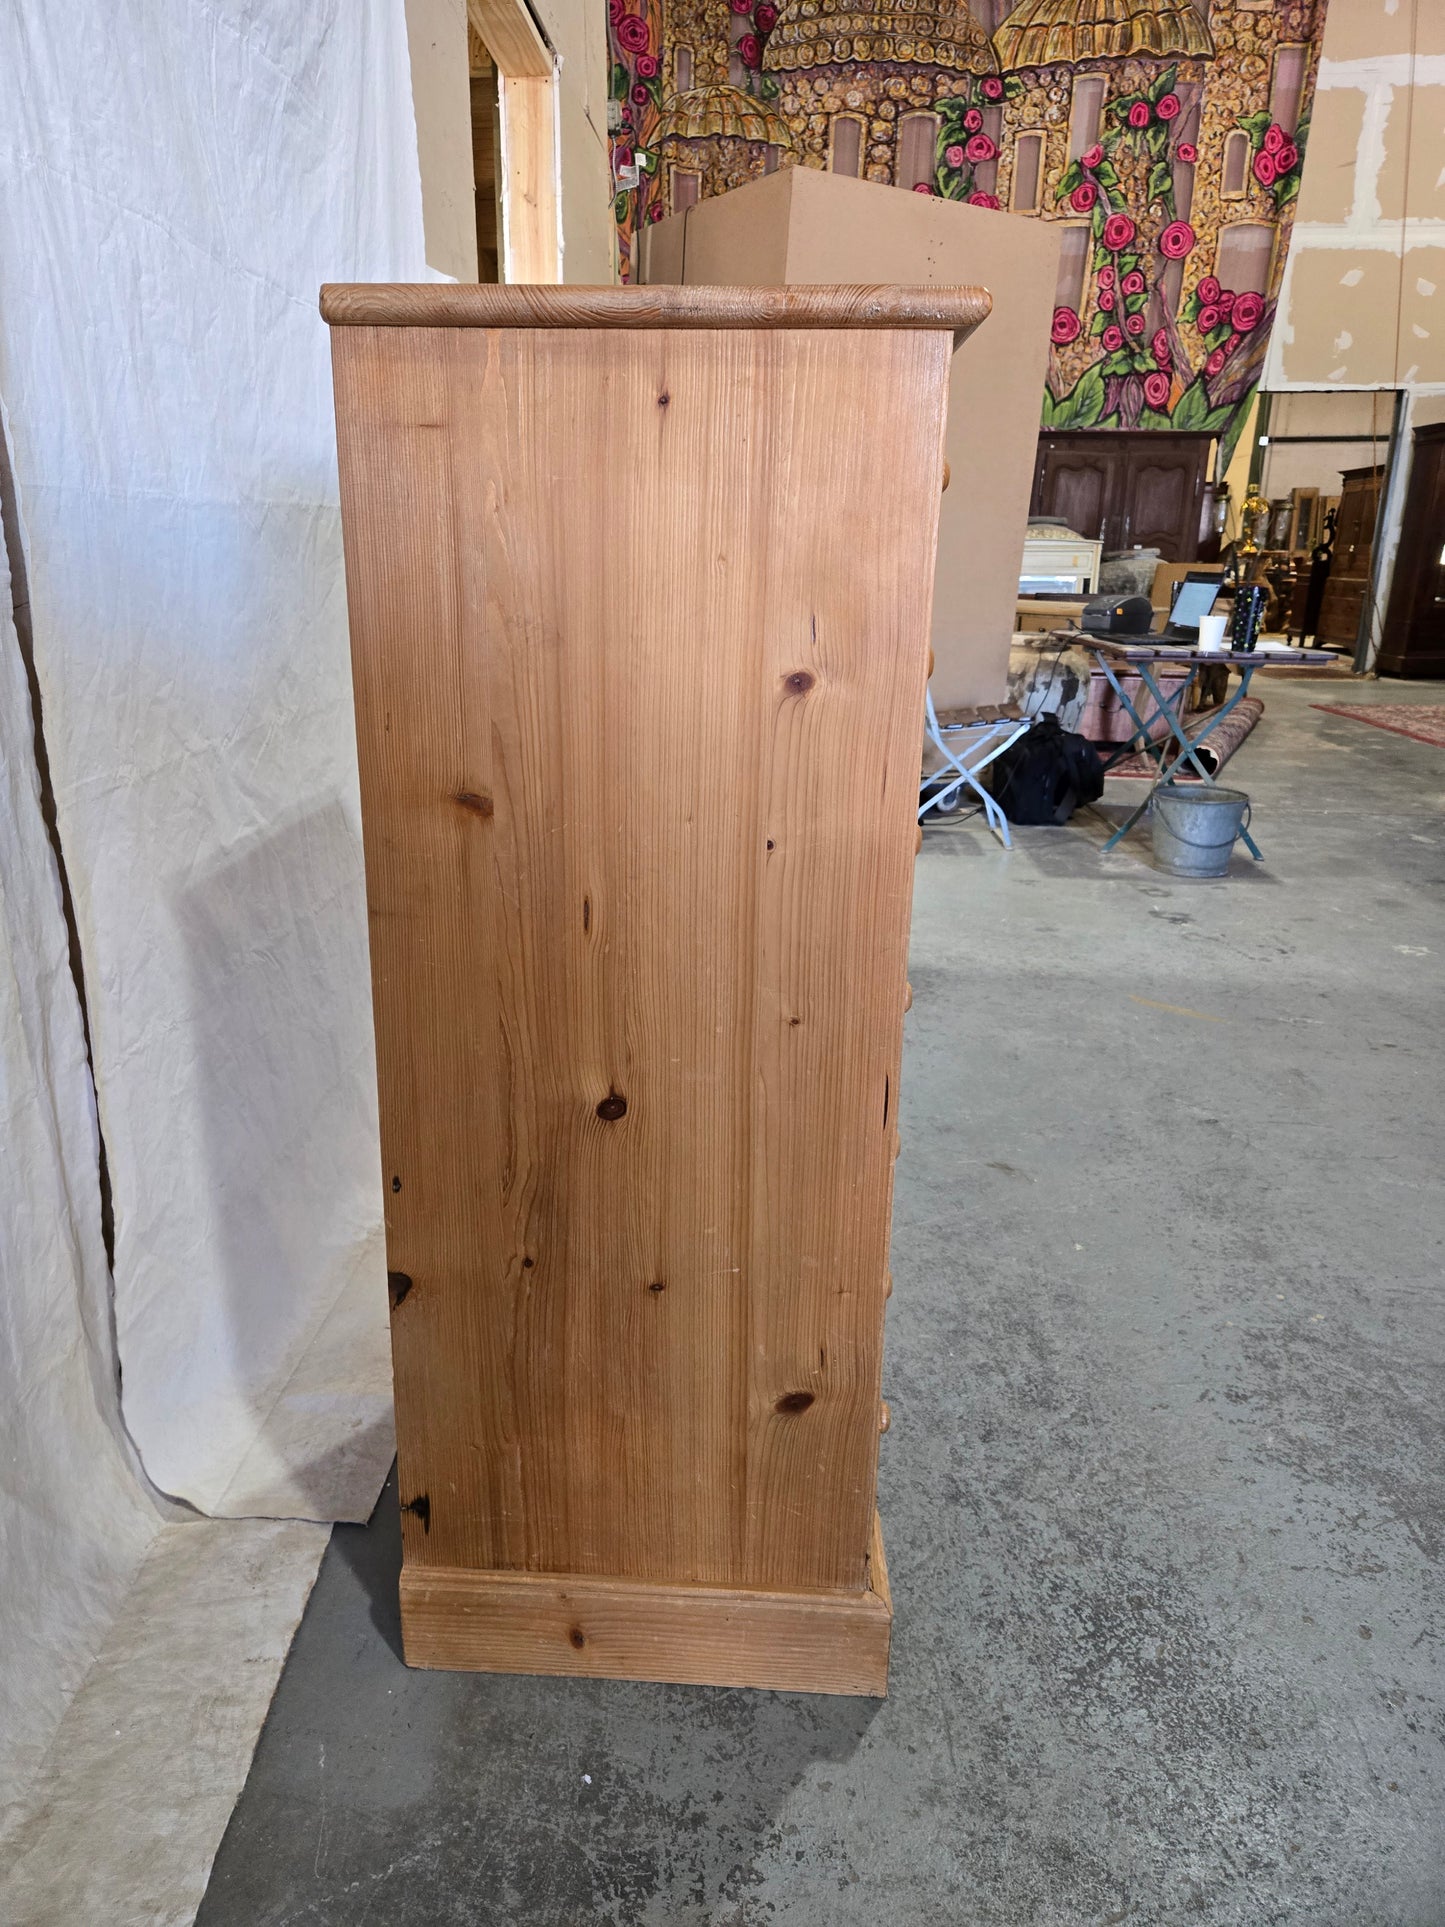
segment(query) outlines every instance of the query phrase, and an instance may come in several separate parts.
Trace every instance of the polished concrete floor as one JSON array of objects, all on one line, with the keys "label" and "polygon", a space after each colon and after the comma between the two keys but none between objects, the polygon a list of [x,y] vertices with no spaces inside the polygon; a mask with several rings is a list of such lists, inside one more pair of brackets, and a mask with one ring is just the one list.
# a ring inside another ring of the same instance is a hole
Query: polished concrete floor
[{"label": "polished concrete floor", "polygon": [[1230,771],[1252,793],[1265,867],[1238,858],[1227,882],[1180,884],[1151,868],[1147,841],[1101,859],[1098,819],[1023,833],[1007,857],[974,822],[930,831],[919,863],[885,1391],[895,1418],[882,1450],[881,1501],[897,1608],[891,1692],[884,1703],[698,1689],[409,1673],[396,1655],[397,1523],[390,1493],[369,1528],[338,1528],[199,1915],[201,1925],[776,1927],[1189,1927],[1439,1927],[1445,1920],[1445,1379],[1445,1083],[1445,751],[1311,709],[1312,700],[1445,701],[1442,687],[1269,683],[1266,718]]}]

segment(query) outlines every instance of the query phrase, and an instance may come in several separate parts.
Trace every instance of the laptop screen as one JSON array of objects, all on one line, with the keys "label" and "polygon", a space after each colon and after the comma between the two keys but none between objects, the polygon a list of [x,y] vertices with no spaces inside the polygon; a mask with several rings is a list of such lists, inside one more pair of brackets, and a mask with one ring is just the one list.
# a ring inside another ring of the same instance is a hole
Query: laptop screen
[{"label": "laptop screen", "polygon": [[1197,629],[1202,618],[1210,613],[1222,586],[1219,579],[1205,580],[1187,580],[1180,584],[1169,618],[1170,625],[1179,628]]}]

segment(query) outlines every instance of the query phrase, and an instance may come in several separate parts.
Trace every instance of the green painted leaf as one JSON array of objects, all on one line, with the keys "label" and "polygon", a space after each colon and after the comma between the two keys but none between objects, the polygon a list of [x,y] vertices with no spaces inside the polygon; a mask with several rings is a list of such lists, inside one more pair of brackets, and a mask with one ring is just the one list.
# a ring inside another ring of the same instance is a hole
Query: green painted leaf
[{"label": "green painted leaf", "polygon": [[1004,82],[1005,97],[1009,99],[1016,98],[1025,91],[1022,79],[1014,75],[1009,75]]},{"label": "green painted leaf", "polygon": [[1202,431],[1206,428],[1210,405],[1203,377],[1199,376],[1187,387],[1176,402],[1171,419],[1173,427],[1180,430]]},{"label": "green painted leaf", "polygon": [[1148,185],[1148,199],[1153,200],[1169,200],[1172,204],[1173,190],[1173,176],[1172,169],[1167,161],[1161,159],[1155,161],[1150,170]]},{"label": "green painted leaf", "polygon": [[1084,180],[1084,170],[1076,159],[1068,167],[1061,178],[1058,194],[1058,198],[1062,198],[1072,192]]},{"label": "green painted leaf", "polygon": [[1163,97],[1174,90],[1177,77],[1177,65],[1168,68],[1153,84],[1149,90],[1149,100],[1156,104]]},{"label": "green painted leaf", "polygon": [[1266,110],[1240,119],[1237,125],[1249,134],[1252,146],[1256,149],[1262,146],[1264,135],[1272,123],[1272,115]]},{"label": "green painted leaf", "polygon": [[1096,338],[1102,334],[1111,321],[1111,316],[1100,310],[1095,313],[1088,332],[1091,338]]},{"label": "green painted leaf", "polygon": [[1069,398],[1071,405],[1069,425],[1080,429],[1097,425],[1103,413],[1105,400],[1104,382],[1099,364],[1093,364],[1080,378]]},{"label": "green painted leaf", "polygon": [[1138,425],[1141,429],[1169,429],[1178,425],[1169,414],[1151,408],[1146,404],[1141,410]]}]

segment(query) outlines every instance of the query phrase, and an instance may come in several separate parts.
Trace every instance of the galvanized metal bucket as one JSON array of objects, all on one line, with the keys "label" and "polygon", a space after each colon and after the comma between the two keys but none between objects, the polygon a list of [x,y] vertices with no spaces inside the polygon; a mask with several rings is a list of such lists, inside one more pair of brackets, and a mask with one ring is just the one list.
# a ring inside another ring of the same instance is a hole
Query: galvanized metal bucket
[{"label": "galvanized metal bucket", "polygon": [[1186,786],[1166,785],[1155,791],[1152,806],[1152,834],[1155,856],[1161,867],[1173,875],[1196,878],[1218,878],[1227,874],[1231,852],[1242,827],[1247,826],[1250,806],[1246,792],[1200,783]]}]

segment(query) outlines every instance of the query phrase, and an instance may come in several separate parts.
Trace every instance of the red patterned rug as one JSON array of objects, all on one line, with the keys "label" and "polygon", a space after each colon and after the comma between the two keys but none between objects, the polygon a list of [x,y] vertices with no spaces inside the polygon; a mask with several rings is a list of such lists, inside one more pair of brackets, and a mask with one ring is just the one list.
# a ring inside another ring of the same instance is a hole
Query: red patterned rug
[{"label": "red patterned rug", "polygon": [[1348,718],[1445,749],[1445,705],[1422,705],[1389,703],[1377,705],[1348,705],[1314,704],[1312,708]]}]

